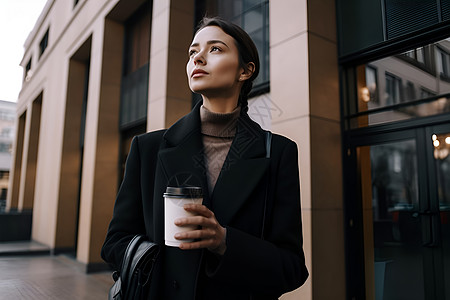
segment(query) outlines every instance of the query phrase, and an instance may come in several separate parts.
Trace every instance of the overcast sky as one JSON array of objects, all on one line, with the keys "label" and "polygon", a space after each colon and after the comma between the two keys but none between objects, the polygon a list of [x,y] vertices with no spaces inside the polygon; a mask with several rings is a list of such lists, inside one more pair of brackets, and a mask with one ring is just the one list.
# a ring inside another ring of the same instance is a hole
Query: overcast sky
[{"label": "overcast sky", "polygon": [[0,93],[0,100],[12,101],[16,102],[22,85],[23,71],[20,65],[24,52],[23,46],[29,34],[33,28],[47,0],[0,0]]}]

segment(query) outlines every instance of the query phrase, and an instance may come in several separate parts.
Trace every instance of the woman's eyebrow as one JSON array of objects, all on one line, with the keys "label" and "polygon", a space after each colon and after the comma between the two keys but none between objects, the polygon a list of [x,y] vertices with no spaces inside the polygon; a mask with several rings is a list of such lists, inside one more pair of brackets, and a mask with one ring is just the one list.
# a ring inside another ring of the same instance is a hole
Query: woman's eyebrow
[{"label": "woman's eyebrow", "polygon": [[[229,48],[227,44],[224,42],[220,40],[210,40],[205,43],[209,45],[212,44],[216,44],[218,43],[222,44],[228,48]],[[194,43],[189,46],[191,47],[195,47],[199,46],[199,43]]]}]

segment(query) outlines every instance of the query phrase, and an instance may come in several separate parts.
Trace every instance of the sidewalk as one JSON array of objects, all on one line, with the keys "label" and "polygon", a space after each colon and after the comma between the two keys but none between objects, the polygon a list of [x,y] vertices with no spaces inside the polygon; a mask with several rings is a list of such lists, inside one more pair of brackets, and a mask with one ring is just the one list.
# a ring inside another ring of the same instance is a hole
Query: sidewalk
[{"label": "sidewalk", "polygon": [[32,241],[20,241],[18,242],[0,242],[0,257],[7,256],[30,255],[50,255],[50,248],[42,244]]},{"label": "sidewalk", "polygon": [[31,300],[49,299],[56,300],[76,300],[81,299],[88,300],[107,299],[108,291],[112,284],[111,272],[104,272],[88,274],[84,273],[80,267],[80,263],[70,257],[62,255],[50,256],[50,250],[46,247],[40,244],[32,242],[22,242],[18,243],[0,243],[0,300],[18,299]]}]

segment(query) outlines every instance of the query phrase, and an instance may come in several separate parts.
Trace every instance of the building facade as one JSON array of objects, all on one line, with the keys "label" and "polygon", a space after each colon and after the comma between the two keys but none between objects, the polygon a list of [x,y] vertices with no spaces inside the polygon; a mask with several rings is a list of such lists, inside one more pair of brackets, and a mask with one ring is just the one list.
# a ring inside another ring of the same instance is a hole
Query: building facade
[{"label": "building facade", "polygon": [[449,80],[448,1],[421,1],[413,10],[407,10],[403,0],[369,1],[313,0],[141,0],[63,1],[49,0],[27,40],[23,59],[24,79],[17,106],[17,125],[8,209],[33,211],[32,239],[47,245],[56,253],[69,252],[91,272],[103,268],[100,251],[111,215],[131,139],[136,134],[168,127],[189,111],[198,99],[189,90],[185,73],[187,50],[196,25],[203,15],[220,15],[241,25],[253,38],[258,48],[262,67],[249,101],[249,115],[263,127],[298,142],[304,246],[310,277],[302,288],[284,295],[282,299],[406,299],[450,299],[449,219],[449,120]]},{"label": "building facade", "polygon": [[11,164],[12,145],[14,141],[15,125],[16,103],[14,102],[0,100],[0,212],[4,211],[6,207],[6,203],[9,184],[9,176],[10,172]]}]

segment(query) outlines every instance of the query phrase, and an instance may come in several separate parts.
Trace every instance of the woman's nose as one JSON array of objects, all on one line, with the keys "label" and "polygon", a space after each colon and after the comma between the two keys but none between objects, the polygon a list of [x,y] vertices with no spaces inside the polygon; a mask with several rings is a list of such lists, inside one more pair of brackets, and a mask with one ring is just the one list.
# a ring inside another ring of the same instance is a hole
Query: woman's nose
[{"label": "woman's nose", "polygon": [[194,65],[200,64],[204,64],[205,60],[204,62],[204,57],[203,57],[201,52],[197,53],[194,57]]}]

